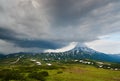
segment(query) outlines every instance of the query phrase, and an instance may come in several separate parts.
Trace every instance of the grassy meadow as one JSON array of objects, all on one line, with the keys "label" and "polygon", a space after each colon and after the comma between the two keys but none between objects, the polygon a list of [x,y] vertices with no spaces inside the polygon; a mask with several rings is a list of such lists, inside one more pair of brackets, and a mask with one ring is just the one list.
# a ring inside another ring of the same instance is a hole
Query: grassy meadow
[{"label": "grassy meadow", "polygon": [[18,65],[6,66],[1,66],[0,69],[0,81],[120,81],[120,71],[118,71],[107,69],[97,68],[93,66],[89,65],[79,64],[56,64],[55,66],[55,64],[51,66],[44,65],[38,66],[22,66]]}]

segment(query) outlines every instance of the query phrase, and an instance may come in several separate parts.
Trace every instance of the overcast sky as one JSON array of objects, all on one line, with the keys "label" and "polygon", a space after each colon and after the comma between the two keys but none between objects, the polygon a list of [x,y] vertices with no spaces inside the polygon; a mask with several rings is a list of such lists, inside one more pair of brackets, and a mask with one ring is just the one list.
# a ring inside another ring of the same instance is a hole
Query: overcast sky
[{"label": "overcast sky", "polygon": [[85,44],[89,47],[90,47],[98,51],[106,53],[116,53],[114,54],[120,53],[120,0],[0,0],[0,53],[9,54],[9,53],[22,52],[40,52],[46,50],[53,50],[61,48],[72,47],[78,42],[78,43]]}]

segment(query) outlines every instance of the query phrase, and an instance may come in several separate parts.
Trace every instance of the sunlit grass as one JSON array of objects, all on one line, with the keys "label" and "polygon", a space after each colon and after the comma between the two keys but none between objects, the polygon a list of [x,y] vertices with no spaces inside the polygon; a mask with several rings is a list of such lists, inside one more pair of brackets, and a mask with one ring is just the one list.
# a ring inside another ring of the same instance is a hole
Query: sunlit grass
[{"label": "sunlit grass", "polygon": [[94,66],[79,65],[75,64],[74,66],[72,65],[66,67],[68,68],[64,69],[58,69],[64,73],[58,74],[57,75],[58,70],[50,70],[48,71],[50,75],[47,79],[47,81],[120,81],[120,71],[116,71],[103,69],[92,67]]},{"label": "sunlit grass", "polygon": [[[44,65],[40,66],[22,66],[18,65],[18,66],[16,65],[0,67],[0,70],[4,69],[19,70],[17,71],[23,74],[24,74],[25,80],[26,81],[37,81],[39,80],[32,79],[27,76],[32,72],[39,72],[44,71],[48,72],[49,76],[45,77],[46,79],[44,80],[49,81],[120,81],[120,71],[118,71],[107,69],[97,68],[93,66],[89,65],[79,64],[55,64],[51,66]],[[16,80],[11,80],[14,81]]]}]

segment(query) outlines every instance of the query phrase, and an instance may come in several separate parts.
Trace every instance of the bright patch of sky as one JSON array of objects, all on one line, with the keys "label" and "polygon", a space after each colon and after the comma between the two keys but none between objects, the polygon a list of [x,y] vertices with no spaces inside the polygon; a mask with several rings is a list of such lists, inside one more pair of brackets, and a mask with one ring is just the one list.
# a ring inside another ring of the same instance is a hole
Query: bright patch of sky
[{"label": "bright patch of sky", "polygon": [[102,52],[110,54],[120,54],[120,32],[116,33],[115,33],[103,36],[100,37],[100,40],[94,40],[96,41],[86,43],[87,46],[96,50]]},{"label": "bright patch of sky", "polygon": [[101,39],[113,41],[120,41],[120,32],[116,32],[118,33],[114,33],[107,35],[99,37]]}]

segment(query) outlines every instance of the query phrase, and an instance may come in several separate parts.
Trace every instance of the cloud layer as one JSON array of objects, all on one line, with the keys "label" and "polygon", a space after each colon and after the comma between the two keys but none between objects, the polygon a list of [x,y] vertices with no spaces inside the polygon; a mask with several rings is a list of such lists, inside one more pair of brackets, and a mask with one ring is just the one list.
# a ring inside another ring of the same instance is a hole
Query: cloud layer
[{"label": "cloud layer", "polygon": [[[0,45],[0,51],[3,53],[9,53],[16,52],[15,49],[18,49],[18,51],[29,51],[33,48],[35,48],[35,52],[36,50],[53,49],[57,49],[65,46],[72,42],[82,42],[80,43],[90,42],[96,40],[98,40],[100,36],[103,36],[107,34],[118,32],[120,32],[120,6],[120,1],[118,0],[9,0],[0,0],[0,44],[4,44],[4,49]],[[13,48],[14,49],[7,50],[5,50],[9,48]]]}]

